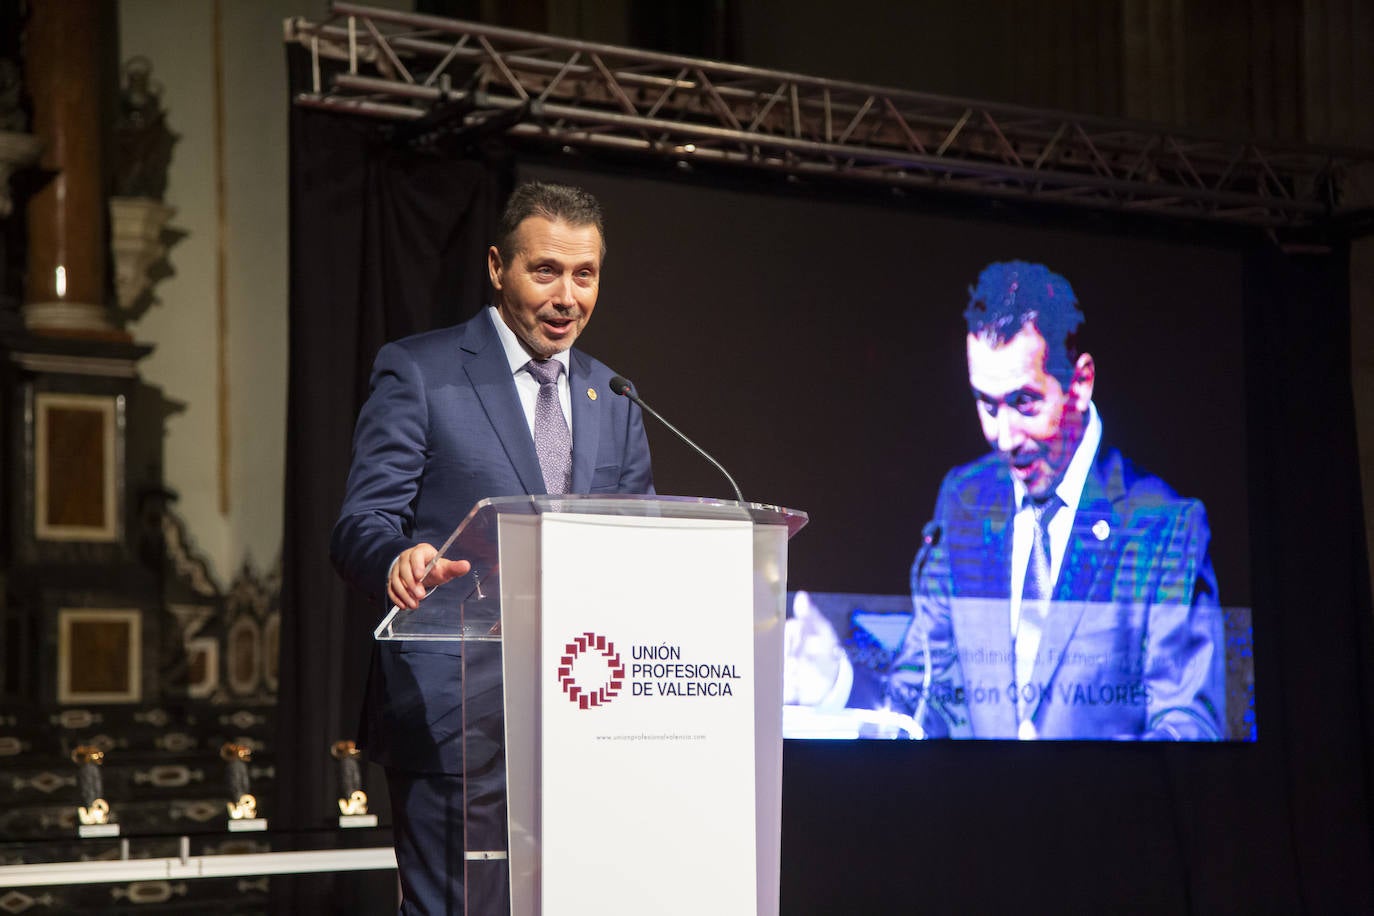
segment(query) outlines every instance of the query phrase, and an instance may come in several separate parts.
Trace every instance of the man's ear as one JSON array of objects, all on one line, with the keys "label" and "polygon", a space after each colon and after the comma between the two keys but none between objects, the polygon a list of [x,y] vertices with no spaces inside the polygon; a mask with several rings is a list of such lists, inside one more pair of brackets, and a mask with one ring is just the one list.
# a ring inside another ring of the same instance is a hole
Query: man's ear
[{"label": "man's ear", "polygon": [[494,290],[502,290],[502,276],[504,267],[500,253],[497,247],[493,245],[489,247],[488,254],[488,261],[489,279]]},{"label": "man's ear", "polygon": [[1070,400],[1074,409],[1079,412],[1085,412],[1091,400],[1095,381],[1095,366],[1093,358],[1090,353],[1083,353],[1076,360],[1069,390]]}]

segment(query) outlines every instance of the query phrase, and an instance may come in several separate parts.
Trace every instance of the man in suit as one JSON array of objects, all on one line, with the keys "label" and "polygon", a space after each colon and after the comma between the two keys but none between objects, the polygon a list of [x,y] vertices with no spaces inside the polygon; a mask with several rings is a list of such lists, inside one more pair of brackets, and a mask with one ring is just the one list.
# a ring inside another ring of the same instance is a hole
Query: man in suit
[{"label": "man in suit", "polygon": [[805,594],[798,594],[789,628],[790,702],[814,706],[893,710],[911,715],[924,736],[1039,739],[1147,739],[1216,740],[1224,736],[1224,637],[1204,506],[1137,468],[1103,441],[1104,424],[1092,401],[1096,367],[1091,354],[1077,350],[1077,332],[1084,318],[1069,282],[1041,265],[1014,261],[989,265],[980,275],[966,313],[968,381],[991,453],[946,475],[911,572],[913,618],[886,677],[875,677],[843,656],[833,631]]},{"label": "man in suit", "polygon": [[918,714],[927,733],[983,738],[1056,738],[1216,740],[1224,736],[1224,639],[1205,510],[1199,500],[1182,498],[1159,478],[1144,473],[1103,441],[1103,423],[1092,401],[1096,370],[1092,355],[1075,347],[1083,316],[1069,282],[1041,265],[1014,261],[989,265],[980,276],[966,313],[969,383],[991,454],[948,473],[937,497],[935,517],[912,570],[913,619],[884,688],[891,705]]},{"label": "man in suit", "polygon": [[[649,453],[639,409],[610,390],[611,369],[572,347],[596,308],[605,249],[601,210],[595,198],[578,188],[530,182],[514,191],[501,218],[497,242],[487,252],[494,304],[462,324],[387,344],[375,356],[370,395],[359,415],[346,494],[330,547],[341,576],[366,593],[406,609],[416,608],[428,590],[469,573],[471,564],[459,557],[436,557],[436,548],[477,501],[494,496],[552,493],[653,493]],[[404,913],[462,913],[465,848],[472,850],[504,851],[505,835],[499,656],[468,652],[465,689],[458,679],[464,648],[457,642],[400,641],[376,644],[368,682],[362,738],[370,756],[385,767],[392,801]],[[498,909],[507,905],[504,868],[474,865],[472,884]],[[467,772],[468,803],[465,823],[463,772]]]}]

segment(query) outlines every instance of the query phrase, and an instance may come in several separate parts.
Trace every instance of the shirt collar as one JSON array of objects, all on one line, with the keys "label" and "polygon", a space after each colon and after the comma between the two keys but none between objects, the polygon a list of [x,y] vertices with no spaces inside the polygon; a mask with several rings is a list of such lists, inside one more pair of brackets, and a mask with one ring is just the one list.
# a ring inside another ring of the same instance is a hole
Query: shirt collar
[{"label": "shirt collar", "polygon": [[[503,348],[512,376],[524,370],[527,364],[533,358],[504,320],[495,306],[488,306],[486,310]],[[570,379],[570,358],[568,349],[555,354],[551,358],[561,363],[564,368],[564,376]]]},{"label": "shirt collar", "polygon": [[[1095,405],[1090,401],[1086,429],[1070,463],[1055,490],[1056,495],[1060,498],[1071,514],[1076,512],[1090,470],[1102,437],[1102,424]],[[1018,512],[1025,505],[1026,489],[1022,482],[1013,478],[1014,493]]]}]

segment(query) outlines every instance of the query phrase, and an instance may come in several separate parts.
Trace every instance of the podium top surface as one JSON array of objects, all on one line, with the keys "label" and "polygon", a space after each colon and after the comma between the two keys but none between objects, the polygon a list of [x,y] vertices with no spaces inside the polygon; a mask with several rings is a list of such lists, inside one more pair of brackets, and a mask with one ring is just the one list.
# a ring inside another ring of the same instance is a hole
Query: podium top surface
[{"label": "podium top surface", "polygon": [[751,519],[755,524],[787,525],[789,538],[808,522],[808,515],[802,511],[770,505],[700,497],[617,494],[576,494],[552,496],[540,494],[497,497],[484,499],[475,504],[463,524],[473,521],[483,514],[505,515],[509,514],[530,515],[565,512],[611,516]]},{"label": "podium top surface", "polygon": [[487,595],[480,583],[494,584],[499,571],[499,527],[501,518],[558,515],[598,516],[610,518],[689,519],[751,522],[755,526],[784,528],[789,539],[809,521],[805,512],[769,505],[696,497],[603,494],[550,496],[540,494],[488,498],[476,503],[438,550],[438,557],[467,560],[473,566],[469,574],[442,588],[448,597],[431,594],[417,611],[406,612],[394,606],[373,633],[379,639],[442,639],[463,638],[453,624],[464,594]]},{"label": "podium top surface", "polygon": [[462,548],[461,557],[480,567],[482,556],[497,545],[496,526],[501,517],[572,514],[614,517],[713,519],[749,521],[756,525],[785,526],[789,539],[807,523],[808,517],[805,512],[770,505],[697,497],[620,494],[577,494],[553,496],[540,494],[496,497],[484,499],[476,503],[439,548],[439,556],[450,557],[450,551],[456,547]]}]

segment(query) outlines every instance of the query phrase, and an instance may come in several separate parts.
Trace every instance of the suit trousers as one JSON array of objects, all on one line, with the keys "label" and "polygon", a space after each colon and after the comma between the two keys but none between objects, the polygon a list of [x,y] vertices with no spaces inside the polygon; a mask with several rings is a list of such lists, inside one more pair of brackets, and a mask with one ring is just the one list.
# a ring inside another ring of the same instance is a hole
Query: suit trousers
[{"label": "suit trousers", "polygon": [[507,849],[504,754],[498,754],[482,768],[468,774],[468,817],[463,818],[464,776],[440,773],[415,773],[388,766],[386,772],[392,806],[395,843],[402,893],[399,916],[507,916],[510,911],[508,867],[505,859],[467,861],[464,850],[503,850]]}]

